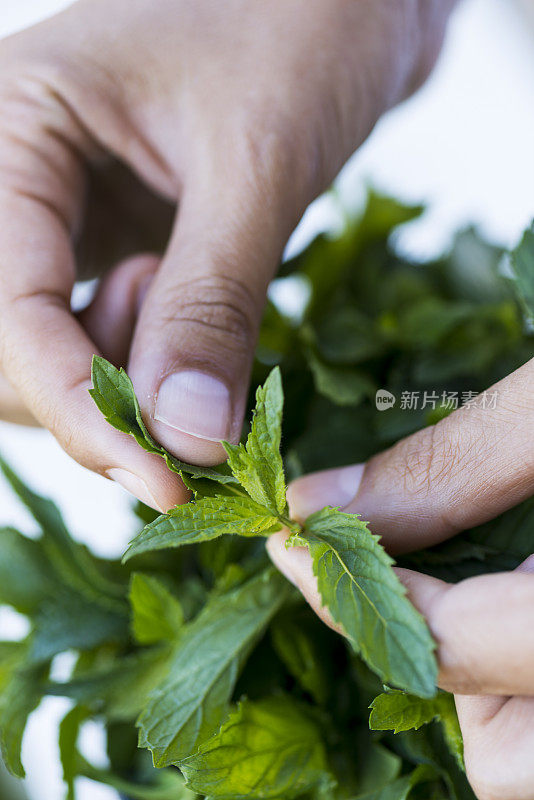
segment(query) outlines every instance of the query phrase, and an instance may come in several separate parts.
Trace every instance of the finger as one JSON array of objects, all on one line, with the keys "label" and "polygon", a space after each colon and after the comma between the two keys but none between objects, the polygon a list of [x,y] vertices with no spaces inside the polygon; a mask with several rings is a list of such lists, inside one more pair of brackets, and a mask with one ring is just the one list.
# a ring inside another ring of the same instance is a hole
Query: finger
[{"label": "finger", "polygon": [[[110,361],[118,366],[126,364],[134,326],[145,295],[159,262],[157,256],[143,255],[128,259],[120,264],[103,278],[92,301],[77,317],[90,338],[103,355]],[[38,424],[4,376],[0,375],[0,419],[17,424],[34,426]]]},{"label": "finger", "polygon": [[[534,602],[534,575],[515,572],[480,576],[452,585],[431,577],[409,570],[397,568],[396,572],[407,589],[409,598],[425,617],[438,647],[439,685],[446,690],[463,694],[491,694],[508,696],[513,694],[534,695],[534,678],[532,674],[532,665],[534,658],[534,631],[531,624],[532,609]],[[285,537],[283,533],[270,536],[267,546],[269,554],[275,564],[299,589],[315,611],[331,627],[336,628],[320,598],[310,556],[305,548],[285,548]]]},{"label": "finger", "polygon": [[[531,791],[532,777],[530,762],[525,771],[525,756],[530,754],[534,746],[534,697],[527,696],[507,697],[487,695],[456,695],[455,701],[464,742],[464,756],[468,777],[477,794],[481,799],[497,797],[501,800],[513,800],[534,796]],[[517,568],[518,572],[534,573],[534,558],[531,556]],[[529,787],[527,795],[524,787]]]},{"label": "finger", "polygon": [[[475,725],[484,725],[490,721],[503,707],[508,699],[507,697],[474,695],[459,695],[457,699],[457,709],[462,722],[468,728],[472,722]],[[515,572],[524,573],[534,575],[534,556],[531,555],[521,564],[516,568]]]},{"label": "finger", "polygon": [[139,255],[127,259],[120,263],[101,280],[91,303],[78,315],[78,319],[90,338],[107,360],[118,366],[126,366],[135,325],[137,319],[149,286],[153,279],[159,264],[159,257],[151,255]]},{"label": "finger", "polygon": [[450,585],[429,576],[397,567],[396,572],[406,587],[411,600],[425,617],[438,646],[439,686],[457,694],[489,694],[507,696],[515,694],[534,695],[534,680],[531,667],[534,656],[534,632],[530,623],[532,605],[534,601],[534,575],[515,572],[478,576]]},{"label": "finger", "polygon": [[373,532],[383,536],[389,550],[396,552],[432,545],[458,532],[491,519],[534,493],[534,404],[532,389],[534,382],[534,360],[525,365],[491,388],[486,395],[496,407],[483,407],[482,399],[472,407],[460,409],[435,425],[424,429],[370,459],[365,465],[328,471],[299,479],[290,490],[291,502],[298,517],[304,518],[312,511],[327,505],[341,506],[347,511],[357,513],[370,522]]},{"label": "finger", "polygon": [[240,435],[251,366],[268,283],[278,265],[284,245],[295,217],[287,209],[285,214],[278,208],[284,195],[277,179],[267,175],[262,188],[260,178],[251,178],[240,165],[231,175],[220,165],[195,177],[194,188],[186,191],[182,199],[179,216],[168,250],[148,295],[137,327],[130,364],[130,371],[148,427],[155,438],[180,458],[197,463],[214,464],[226,458],[220,440],[238,441]]},{"label": "finger", "polygon": [[165,509],[186,498],[185,490],[160,459],[145,452],[129,437],[114,431],[102,418],[88,394],[91,358],[96,348],[70,311],[70,298],[74,277],[71,238],[76,225],[83,193],[83,172],[74,148],[64,144],[72,122],[63,118],[69,112],[52,98],[37,96],[16,102],[11,114],[6,113],[0,140],[0,220],[0,367],[34,417],[52,432],[67,452],[88,468],[121,482],[140,499],[158,508]]},{"label": "finger", "polygon": [[318,617],[329,627],[343,635],[343,629],[335,623],[323,603],[317,587],[317,582],[313,572],[311,558],[306,547],[296,547],[286,548],[287,532],[274,533],[267,539],[266,548],[271,559],[280,572],[299,590]]},{"label": "finger", "polygon": [[532,760],[531,755],[534,748],[534,697],[489,698],[467,697],[458,695],[455,699],[464,742],[464,759],[468,778],[478,800],[534,800],[534,794]]},{"label": "finger", "polygon": [[38,424],[21,400],[18,394],[4,376],[0,374],[0,419],[7,422],[31,426],[35,426]]}]

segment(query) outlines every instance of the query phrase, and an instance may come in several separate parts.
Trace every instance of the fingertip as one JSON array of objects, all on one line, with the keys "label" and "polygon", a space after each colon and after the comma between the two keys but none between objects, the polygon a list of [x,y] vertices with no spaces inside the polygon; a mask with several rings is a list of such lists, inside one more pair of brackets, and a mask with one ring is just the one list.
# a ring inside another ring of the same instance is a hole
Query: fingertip
[{"label": "fingertip", "polygon": [[311,514],[327,506],[345,509],[354,499],[362,478],[365,465],[361,463],[344,467],[316,472],[299,478],[291,483],[287,492],[287,497],[292,517],[298,520],[303,521]]},{"label": "fingertip", "polygon": [[304,546],[297,546],[287,547],[286,542],[289,536],[288,530],[271,535],[267,541],[267,551],[274,564],[279,570],[301,593],[316,615],[329,627],[341,635],[345,635],[342,627],[334,622],[320,595],[316,577],[313,571],[313,563],[308,548]]},{"label": "fingertip", "polygon": [[189,501],[190,494],[178,476],[168,475],[153,470],[148,476],[145,470],[143,475],[137,474],[129,468],[119,467],[111,467],[104,471],[105,476],[122,487],[138,500],[161,513],[167,513],[170,509]]},{"label": "fingertip", "polygon": [[530,573],[534,573],[534,554],[527,557],[515,570],[519,572]]},{"label": "fingertip", "polygon": [[393,567],[394,571],[397,576],[406,589],[408,597],[416,607],[425,617],[429,616],[433,605],[437,598],[450,588],[450,584],[438,578],[406,568],[400,567]]},{"label": "fingertip", "polygon": [[289,536],[288,530],[270,536],[267,542],[267,550],[273,562],[286,578],[301,591],[310,603],[317,593],[316,579],[313,572],[312,560],[308,548],[304,546],[293,546],[287,547],[286,543]]},{"label": "fingertip", "polygon": [[273,534],[268,537],[266,544],[266,548],[269,556],[276,567],[293,585],[297,586],[293,571],[293,566],[286,544],[289,534],[286,530]]}]

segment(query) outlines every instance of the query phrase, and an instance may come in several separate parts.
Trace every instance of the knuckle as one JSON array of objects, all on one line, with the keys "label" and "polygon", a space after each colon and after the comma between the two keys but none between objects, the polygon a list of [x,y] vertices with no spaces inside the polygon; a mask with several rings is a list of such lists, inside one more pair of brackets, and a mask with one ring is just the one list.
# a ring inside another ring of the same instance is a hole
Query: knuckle
[{"label": "knuckle", "polygon": [[290,135],[290,125],[281,120],[272,123],[267,127],[261,120],[257,123],[253,116],[243,128],[236,142],[240,158],[245,164],[252,181],[259,186],[276,188],[287,179],[288,169],[291,163],[295,163],[297,152],[295,139],[299,137]]},{"label": "knuckle", "polygon": [[19,75],[8,74],[0,79],[0,169],[2,173],[2,190],[5,196],[10,195],[24,201],[33,201],[53,212],[68,228],[74,213],[69,202],[64,198],[73,194],[81,196],[83,180],[81,153],[83,135],[79,134],[79,124],[54,83],[55,78],[47,64],[27,64],[23,61]]},{"label": "knuckle", "polygon": [[458,454],[452,440],[444,436],[438,424],[426,428],[394,446],[393,451],[395,455],[393,462],[402,479],[404,491],[407,496],[418,499],[425,500],[436,487],[445,482],[458,461]]},{"label": "knuckle", "polygon": [[231,340],[231,346],[238,350],[249,351],[255,340],[257,332],[255,305],[250,291],[244,282],[228,276],[206,276],[192,279],[177,285],[164,301],[164,306],[160,318],[164,323],[173,324],[177,322],[198,329],[198,333],[205,339],[206,335]]},{"label": "knuckle", "polygon": [[432,508],[434,518],[439,521],[444,531],[454,531],[462,524],[465,501],[463,489],[468,474],[471,487],[476,481],[481,482],[483,478],[478,467],[481,452],[487,456],[493,451],[494,443],[489,440],[482,429],[471,431],[465,424],[460,428],[451,420],[445,420],[435,425],[430,426],[400,442],[392,448],[391,464],[393,471],[392,478],[401,485],[405,496],[418,507],[426,504]]},{"label": "knuckle", "polygon": [[[269,202],[272,212],[281,214],[281,222],[294,227],[307,205],[324,187],[323,172],[320,162],[320,148],[307,128],[286,111],[262,107],[248,108],[231,123],[226,131],[228,146],[222,149],[226,154],[230,153],[236,168],[245,183],[248,195],[263,206]],[[221,151],[219,141],[214,150]]]}]

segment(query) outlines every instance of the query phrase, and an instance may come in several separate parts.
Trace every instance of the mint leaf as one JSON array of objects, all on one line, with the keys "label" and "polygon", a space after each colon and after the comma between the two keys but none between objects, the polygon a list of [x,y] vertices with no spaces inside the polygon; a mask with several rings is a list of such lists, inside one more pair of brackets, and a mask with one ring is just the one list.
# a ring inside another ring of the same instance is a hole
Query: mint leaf
[{"label": "mint leaf", "polygon": [[221,800],[245,800],[249,798],[293,798],[311,790],[320,783],[330,782],[324,747],[317,722],[289,697],[270,697],[256,702],[245,701],[240,704],[214,737],[200,746],[198,753],[182,762],[180,768],[186,778],[187,786],[197,793]]},{"label": "mint leaf", "polygon": [[350,367],[325,363],[316,353],[313,347],[307,349],[307,358],[309,366],[314,378],[315,387],[318,393],[340,406],[356,406],[366,397],[374,396],[376,389],[374,382],[363,371]]},{"label": "mint leaf", "polygon": [[375,791],[353,798],[353,800],[408,800],[412,790],[419,784],[435,780],[437,776],[436,772],[430,765],[419,765],[413,772],[398,779]]},{"label": "mint leaf", "polygon": [[225,465],[214,468],[202,467],[189,464],[178,459],[156,442],[150,434],[143,420],[139,404],[130,379],[123,369],[118,369],[103,358],[95,355],[92,364],[92,387],[89,392],[97,406],[109,423],[118,430],[134,437],[138,444],[146,450],[164,458],[169,469],[179,474],[184,473],[195,478],[207,478],[221,483],[236,482]]},{"label": "mint leaf", "polygon": [[36,521],[43,532],[45,532],[59,544],[64,544],[70,540],[70,536],[59,510],[53,501],[43,497],[34,492],[25,484],[4,459],[0,455],[0,468],[6,479],[23,504]]},{"label": "mint leaf", "polygon": [[433,697],[436,691],[437,665],[434,653],[435,646],[424,619],[407,599],[405,590],[391,568],[393,561],[385,552],[378,539],[356,515],[343,513],[334,509],[325,509],[312,515],[306,520],[304,536],[310,551],[321,597],[335,622],[342,626],[354,649],[383,680],[423,697]]},{"label": "mint leaf", "polygon": [[89,715],[88,710],[80,706],[75,706],[62,720],[59,727],[59,745],[60,759],[63,771],[63,779],[67,787],[67,793],[66,800],[75,800],[75,788],[74,783],[75,779],[78,775],[78,760],[77,743],[81,726]]},{"label": "mint leaf", "polygon": [[281,527],[277,519],[265,508],[244,495],[234,496],[218,496],[212,497],[205,497],[197,501],[178,506],[145,527],[141,533],[133,540],[124,556],[124,561],[145,552],[212,540],[222,535],[233,534],[244,536],[255,536],[273,531],[273,526]]},{"label": "mint leaf", "polygon": [[28,717],[39,704],[42,698],[44,682],[49,666],[27,668],[22,665],[16,668],[0,696],[0,743],[3,762],[9,771],[15,776],[21,778],[25,778],[25,771],[21,761],[22,740]]},{"label": "mint leaf", "polygon": [[64,589],[60,586],[57,591],[40,606],[38,614],[34,617],[34,628],[29,640],[28,660],[35,663],[41,663],[64,651],[74,649],[89,650],[102,644],[124,643],[128,636],[128,615],[126,611],[119,613],[99,604],[90,602],[82,594]]},{"label": "mint leaf", "polygon": [[141,644],[153,644],[162,641],[172,641],[177,637],[184,621],[182,608],[179,602],[161,582],[151,576],[136,573],[132,576],[130,588],[130,600],[132,608],[132,630],[137,641]]},{"label": "mint leaf", "polygon": [[284,603],[289,591],[287,583],[274,569],[269,568],[229,594],[216,596],[210,600],[197,618],[183,629],[167,677],[153,693],[138,722],[140,728],[139,745],[151,749],[155,766],[162,767],[179,762],[191,754],[204,739],[213,733],[222,720],[244,660],[272,617]]},{"label": "mint leaf", "polygon": [[463,742],[455,706],[453,695],[445,692],[439,692],[435,698],[425,699],[397,691],[392,691],[380,695],[370,704],[371,712],[369,722],[371,730],[392,730],[396,733],[411,730],[417,730],[422,726],[436,720],[441,722],[446,743],[458,762],[459,766],[463,769]]},{"label": "mint leaf", "polygon": [[125,587],[109,579],[102,569],[103,564],[83,546],[73,540],[63,520],[61,513],[53,501],[39,495],[26,486],[5,461],[0,456],[0,469],[19,498],[41,528],[43,535],[39,542],[57,582],[68,587],[85,596],[88,600],[95,601],[111,610],[126,612]]},{"label": "mint leaf", "polygon": [[186,788],[184,781],[177,770],[161,770],[156,773],[154,783],[150,785],[141,785],[117,776],[103,769],[98,769],[78,755],[79,773],[93,781],[97,782],[115,789],[121,797],[126,797],[130,800],[195,800],[196,795]]},{"label": "mint leaf", "polygon": [[0,529],[0,603],[11,606],[22,613],[31,615],[37,613],[42,602],[48,597],[52,587],[52,572],[49,564],[40,542],[29,538],[11,528]]},{"label": "mint leaf", "polygon": [[534,322],[534,222],[531,227],[526,230],[517,248],[512,252],[510,261],[515,280],[515,287],[528,319],[531,323]]},{"label": "mint leaf", "polygon": [[324,667],[324,657],[319,648],[324,642],[318,641],[316,636],[302,624],[302,620],[285,616],[281,617],[274,621],[271,627],[271,635],[274,648],[286,666],[289,671],[302,687],[312,695],[317,703],[322,704],[326,701],[329,690],[327,672]]},{"label": "mint leaf", "polygon": [[70,649],[90,649],[105,642],[124,641],[128,634],[128,609],[125,585],[109,578],[101,561],[72,539],[56,506],[51,500],[41,497],[26,486],[1,457],[0,468],[19,497],[42,529],[42,536],[33,541],[9,529],[0,534],[1,577],[0,599],[32,617],[33,630],[28,642],[27,655],[28,665],[46,662],[59,652]]},{"label": "mint leaf", "polygon": [[170,647],[157,647],[116,658],[105,658],[105,664],[79,671],[69,680],[64,682],[49,682],[46,686],[46,694],[54,696],[69,697],[79,704],[89,707],[93,713],[99,713],[109,721],[118,722],[133,722],[145,706],[150,692],[164,680],[168,673],[170,661]]},{"label": "mint leaf", "polygon": [[282,413],[283,407],[283,395],[280,370],[276,368],[271,372],[264,385],[258,388],[256,394],[256,403],[251,428],[246,444],[232,445],[226,442],[223,443],[228,455],[228,463],[235,477],[254,501],[269,509],[274,516],[287,516],[286,487],[282,459],[280,453]]}]

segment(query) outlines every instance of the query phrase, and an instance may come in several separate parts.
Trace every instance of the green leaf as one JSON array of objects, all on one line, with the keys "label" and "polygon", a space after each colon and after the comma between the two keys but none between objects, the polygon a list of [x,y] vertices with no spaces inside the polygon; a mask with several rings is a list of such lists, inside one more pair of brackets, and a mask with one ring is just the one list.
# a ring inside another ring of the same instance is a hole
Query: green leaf
[{"label": "green leaf", "polygon": [[222,535],[233,534],[244,536],[254,536],[272,531],[274,525],[280,527],[277,517],[273,516],[267,509],[244,495],[222,496],[206,497],[177,507],[148,525],[143,530],[132,542],[124,557],[125,561],[144,552],[212,540]]},{"label": "green leaf", "polygon": [[31,615],[37,612],[41,604],[49,595],[53,587],[51,569],[40,542],[28,538],[12,528],[0,529],[0,603],[9,605],[22,613]]},{"label": "green leaf", "polygon": [[382,354],[385,346],[384,337],[378,325],[368,316],[351,305],[341,307],[336,314],[325,316],[317,330],[312,329],[310,338],[316,345],[318,354],[330,364],[347,365],[354,365]]},{"label": "green leaf", "polygon": [[62,518],[60,511],[52,500],[42,497],[29,489],[1,456],[0,458],[0,468],[13,490],[44,532],[55,539],[58,544],[70,540],[70,536]]},{"label": "green leaf", "polygon": [[121,797],[126,797],[130,800],[195,800],[196,795],[186,788],[184,781],[177,770],[161,770],[154,775],[155,781],[152,785],[141,785],[114,775],[103,769],[99,769],[90,764],[78,755],[80,773],[91,780],[113,788],[119,793]]},{"label": "green leaf", "polygon": [[118,722],[133,722],[145,706],[150,692],[164,680],[168,673],[170,661],[170,648],[153,648],[121,657],[113,657],[109,663],[79,672],[67,682],[49,682],[46,687],[47,695],[68,697],[90,708],[92,712],[104,715],[107,720]]},{"label": "green leaf", "polygon": [[354,649],[384,681],[423,697],[432,697],[436,694],[437,665],[434,653],[435,646],[424,620],[406,597],[406,591],[392,570],[393,561],[379,543],[378,539],[356,515],[343,513],[334,509],[325,509],[309,517],[306,521],[304,534],[313,560],[313,566],[322,600],[336,623],[342,626]]},{"label": "green leaf", "polygon": [[366,397],[372,396],[376,390],[375,384],[363,371],[347,367],[330,365],[319,359],[310,348],[307,353],[308,364],[313,374],[316,390],[325,397],[340,406],[356,406]]},{"label": "green leaf", "polygon": [[258,388],[256,394],[256,403],[251,428],[246,444],[232,445],[226,442],[223,443],[228,455],[228,462],[233,474],[254,501],[270,510],[274,516],[285,516],[287,512],[286,489],[282,458],[280,454],[282,411],[283,407],[283,395],[280,370],[276,367],[270,374],[263,387]]},{"label": "green leaf", "polygon": [[49,667],[40,667],[26,668],[22,666],[15,670],[0,698],[0,741],[2,758],[8,770],[17,777],[21,778],[25,777],[25,771],[21,761],[21,752],[23,735],[29,715],[34,711],[39,704],[43,694],[44,680]]},{"label": "green leaf", "polygon": [[311,630],[307,630],[300,619],[283,616],[274,621],[270,630],[274,648],[294,678],[313,696],[317,703],[321,704],[325,702],[328,695],[329,688],[327,684],[328,678],[321,655],[318,649],[320,645],[313,636]]},{"label": "green leaf", "polygon": [[422,726],[436,720],[441,722],[446,743],[458,762],[459,766],[463,769],[463,742],[453,696],[445,692],[440,692],[435,698],[425,699],[397,691],[392,691],[380,695],[372,701],[369,723],[371,730],[391,730],[395,733],[411,730],[417,730]]},{"label": "green leaf", "polygon": [[56,505],[52,500],[42,497],[27,487],[6,462],[0,456],[0,469],[21,501],[39,525],[43,533],[42,539],[38,540],[54,573],[53,577],[54,581],[76,591],[88,599],[115,611],[124,613],[128,610],[124,598],[125,587],[109,579],[102,569],[103,563],[89,552],[86,548],[73,540]]},{"label": "green leaf", "polygon": [[92,387],[89,392],[97,406],[109,423],[118,430],[134,437],[138,444],[146,450],[164,458],[169,469],[179,474],[184,473],[195,478],[207,478],[221,483],[236,482],[225,466],[213,468],[196,466],[181,461],[167,451],[152,438],[143,420],[139,404],[130,379],[123,369],[118,369],[103,358],[95,355],[92,364]]},{"label": "green leaf", "polygon": [[430,699],[424,699],[399,691],[391,691],[380,695],[372,701],[369,723],[371,730],[391,730],[396,733],[413,729],[415,730],[439,717],[442,698],[448,696],[440,694]]},{"label": "green leaf", "polygon": [[195,620],[184,628],[169,670],[168,676],[154,692],[139,719],[140,733],[139,744],[152,750],[154,766],[161,767],[176,763],[190,755],[221,723],[243,662],[252,646],[264,631],[267,624],[287,598],[289,589],[283,578],[274,570],[270,568],[229,594],[214,596]]},{"label": "green leaf", "polygon": [[66,800],[75,800],[75,779],[78,775],[78,762],[77,743],[80,730],[82,724],[88,717],[88,710],[81,706],[75,706],[62,720],[59,727],[59,749],[60,757],[63,773],[63,779],[67,787],[67,791]]},{"label": "green leaf", "polygon": [[141,644],[152,644],[162,641],[174,641],[179,633],[184,621],[183,611],[180,603],[162,583],[153,577],[139,573],[132,574],[130,590],[130,600],[132,608],[132,627],[135,638]]},{"label": "green leaf", "polygon": [[368,727],[361,727],[357,732],[351,745],[356,756],[354,760],[354,780],[358,793],[364,795],[392,783],[399,777],[402,766],[401,758],[376,739],[370,736]]},{"label": "green leaf", "polygon": [[256,702],[244,701],[236,709],[214,737],[200,746],[199,752],[182,762],[180,766],[189,787],[200,794],[221,800],[244,800],[248,798],[293,798],[313,789],[317,784],[330,781],[324,747],[318,726],[305,710],[288,697],[272,697]]},{"label": "green leaf", "polygon": [[442,725],[432,724],[423,727],[417,731],[412,730],[396,734],[391,743],[406,760],[413,764],[426,764],[433,767],[447,786],[447,800],[475,800],[475,796],[469,785],[464,771],[459,765],[457,760],[451,753],[444,739]]},{"label": "green leaf", "polygon": [[127,612],[119,613],[98,604],[89,602],[82,594],[60,588],[56,593],[42,603],[34,620],[34,629],[30,639],[29,659],[36,663],[44,662],[59,653],[72,649],[89,650],[101,644],[115,642],[125,642],[128,636],[129,621]]},{"label": "green leaf", "polygon": [[427,765],[420,765],[411,774],[406,775],[379,789],[363,795],[360,795],[352,800],[408,800],[413,788],[419,784],[437,779],[436,771],[431,767]]},{"label": "green leaf", "polygon": [[534,321],[534,222],[531,227],[525,232],[518,246],[513,252],[511,256],[511,265],[515,280],[516,289],[523,306],[526,314],[531,323]]},{"label": "green leaf", "polygon": [[128,609],[125,586],[110,579],[103,569],[104,563],[95,557],[84,547],[72,539],[55,504],[30,490],[0,457],[0,468],[19,497],[41,527],[43,534],[38,540],[30,540],[10,529],[0,533],[1,579],[0,597],[18,609],[32,615],[34,624],[28,651],[28,663],[44,663],[58,653],[70,649],[88,649],[105,642],[126,640],[128,632]]},{"label": "green leaf", "polygon": [[0,697],[8,685],[11,679],[19,667],[23,664],[27,649],[27,642],[23,640],[21,641],[0,641]]},{"label": "green leaf", "polygon": [[[348,275],[353,276],[356,271],[363,274],[365,279],[377,281],[377,270],[363,269],[362,256],[378,246],[386,251],[388,239],[395,227],[418,217],[424,209],[420,206],[411,207],[371,190],[367,193],[367,202],[362,214],[358,218],[346,217],[344,229],[341,234],[334,238],[330,235],[321,234],[298,256],[282,266],[281,275],[298,272],[309,279],[313,292],[306,311],[308,318],[326,314],[330,298],[344,283]],[[363,311],[367,310],[365,306],[365,297],[358,297]],[[384,290],[381,282],[376,288],[376,292]]]}]

